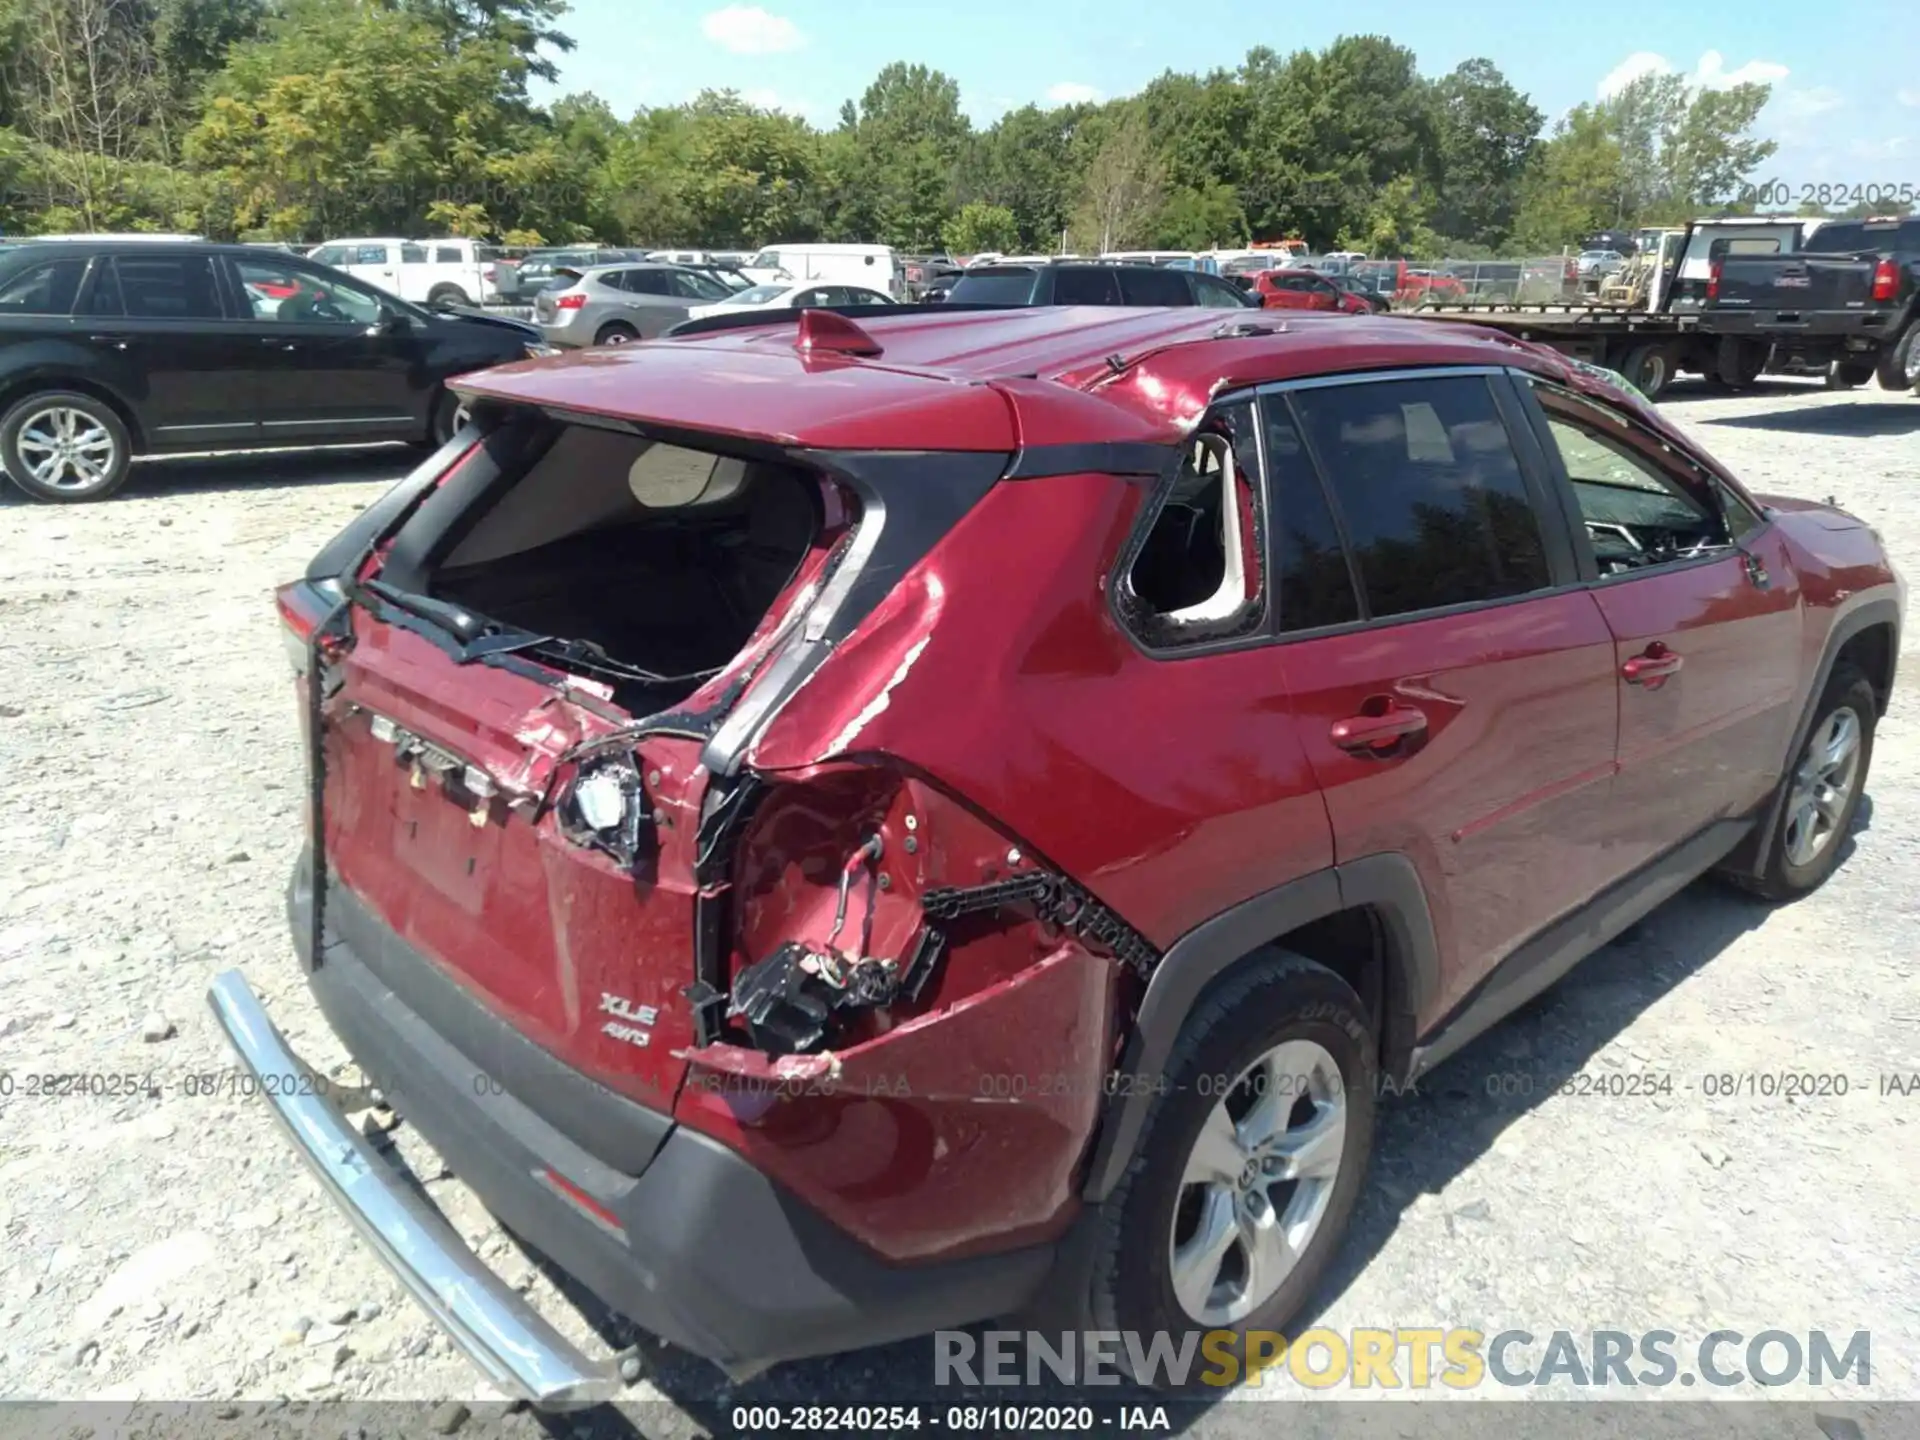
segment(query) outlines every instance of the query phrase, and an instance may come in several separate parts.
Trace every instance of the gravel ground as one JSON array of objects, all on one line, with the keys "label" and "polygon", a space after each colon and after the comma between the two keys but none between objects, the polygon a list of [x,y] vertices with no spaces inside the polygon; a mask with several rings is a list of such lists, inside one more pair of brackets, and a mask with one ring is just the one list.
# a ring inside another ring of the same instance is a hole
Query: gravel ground
[{"label": "gravel ground", "polygon": [[[190,1092],[192,1075],[229,1073],[229,1056],[201,997],[215,971],[241,964],[296,1044],[321,1065],[345,1059],[298,982],[285,932],[281,890],[301,832],[297,719],[269,591],[407,467],[403,451],[148,464],[118,501],[64,509],[0,501],[0,1068],[16,1085],[0,1115],[0,1397],[203,1400],[247,1407],[288,1397],[465,1402],[474,1429],[538,1433],[533,1416],[507,1414],[299,1172],[259,1101]],[[1920,1099],[1882,1095],[1881,1076],[1920,1072],[1920,883],[1920,667],[1910,654],[1875,756],[1870,809],[1835,880],[1803,903],[1773,911],[1703,882],[1579,968],[1548,1000],[1499,1028],[1386,1111],[1370,1189],[1318,1316],[1329,1327],[1468,1324],[1482,1330],[1673,1329],[1685,1345],[1715,1329],[1872,1332],[1871,1386],[1830,1392],[1847,1400],[1920,1400]],[[1780,381],[1737,399],[1678,389],[1666,407],[1759,489],[1838,500],[1875,524],[1910,572],[1920,554],[1920,401],[1871,389],[1842,394]],[[648,1435],[724,1429],[733,1402],[843,1401],[930,1393],[930,1347],[923,1342],[782,1368],[739,1388],[700,1362],[668,1352],[636,1395]],[[586,1336],[586,1322],[449,1176],[428,1184],[459,1225],[566,1328]],[[1846,1096],[1707,1098],[1701,1076],[1778,1070],[1847,1076]],[[19,1092],[29,1074],[138,1076],[138,1093],[29,1099]],[[1557,1080],[1619,1072],[1670,1074],[1670,1095],[1548,1095]],[[1199,1434],[1239,1427],[1228,1405],[1188,1418]],[[428,1177],[443,1173],[402,1126],[402,1149]]]}]

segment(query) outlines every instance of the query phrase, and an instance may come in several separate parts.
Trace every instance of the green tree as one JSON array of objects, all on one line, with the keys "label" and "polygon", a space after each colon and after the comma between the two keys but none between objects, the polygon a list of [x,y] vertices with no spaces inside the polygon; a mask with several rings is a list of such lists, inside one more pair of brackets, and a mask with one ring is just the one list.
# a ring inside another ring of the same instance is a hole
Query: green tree
[{"label": "green tree", "polygon": [[1211,181],[1199,186],[1182,186],[1167,195],[1154,228],[1159,242],[1169,247],[1193,250],[1241,246],[1249,237],[1247,218],[1235,187],[1220,181]]},{"label": "green tree", "polygon": [[1434,84],[1433,91],[1439,184],[1432,221],[1445,234],[1497,247],[1511,233],[1521,179],[1536,148],[1544,116],[1527,97],[1512,86],[1490,60],[1470,58]]},{"label": "green tree", "polygon": [[1001,206],[1012,212],[1019,228],[1018,246],[1032,251],[1050,251],[1057,245],[1077,198],[1077,179],[1072,164],[1073,139],[1077,125],[1096,107],[1076,105],[1045,109],[1032,104],[1004,114],[989,130],[976,137],[966,152],[961,169],[960,192],[965,198]]},{"label": "green tree", "polygon": [[1691,100],[1668,139],[1663,159],[1671,194],[1692,204],[1702,205],[1735,198],[1738,186],[1778,149],[1775,141],[1756,138],[1750,132],[1770,97],[1771,87],[1761,83],[1745,83],[1724,89],[1702,91]]},{"label": "green tree", "polygon": [[1146,239],[1163,202],[1163,167],[1152,146],[1144,113],[1137,107],[1122,108],[1106,132],[1085,172],[1079,203],[1072,222],[1075,248],[1100,253],[1131,247]]},{"label": "green tree", "polygon": [[1552,138],[1542,145],[1523,178],[1514,228],[1515,248],[1523,252],[1552,253],[1578,243],[1583,236],[1617,223],[1622,195],[1629,184],[1628,163],[1603,111],[1593,105],[1578,106],[1557,125]]},{"label": "green tree", "polygon": [[990,252],[1005,253],[1015,250],[1020,242],[1020,230],[1013,211],[1004,206],[976,201],[964,205],[942,228],[942,238],[950,253],[968,255]]},{"label": "green tree", "polygon": [[953,209],[960,163],[971,129],[959,107],[959,86],[951,77],[923,65],[896,62],[885,67],[857,101],[842,106],[840,129],[848,138],[840,153],[842,183],[837,228],[904,248],[925,248],[937,243],[941,226]]},{"label": "green tree", "polygon": [[709,244],[731,248],[753,247],[771,239],[806,239],[805,206],[817,164],[817,141],[802,119],[779,112],[755,108],[731,91],[702,93],[691,106],[683,193],[693,233]]},{"label": "green tree", "polygon": [[563,161],[542,127],[531,124],[519,99],[530,62],[516,46],[501,38],[450,39],[432,19],[365,0],[297,0],[265,38],[235,46],[189,143],[189,155],[219,179],[240,227],[287,237],[313,238],[358,228],[405,233],[426,227],[430,215],[485,231],[547,227],[524,224],[529,180],[555,173]]}]

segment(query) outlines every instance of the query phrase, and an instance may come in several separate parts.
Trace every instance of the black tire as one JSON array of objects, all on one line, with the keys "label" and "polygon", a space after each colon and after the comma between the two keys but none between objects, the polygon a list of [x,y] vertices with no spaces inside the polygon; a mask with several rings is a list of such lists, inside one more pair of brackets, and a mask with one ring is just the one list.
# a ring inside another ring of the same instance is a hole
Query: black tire
[{"label": "black tire", "polygon": [[639,331],[633,326],[625,322],[614,321],[602,326],[595,336],[594,345],[599,346],[614,345],[631,343],[641,338]]},{"label": "black tire", "polygon": [[[1356,993],[1334,972],[1301,956],[1274,947],[1250,958],[1189,1015],[1164,1069],[1167,1086],[1152,1103],[1130,1164],[1101,1210],[1091,1300],[1098,1328],[1154,1333],[1218,1329],[1282,1331],[1310,1300],[1338,1249],[1360,1195],[1373,1139],[1377,1085],[1375,1045],[1364,1007]],[[1309,1040],[1333,1058],[1342,1078],[1346,1121],[1344,1141],[1325,1208],[1298,1261],[1267,1299],[1231,1323],[1216,1324],[1188,1313],[1174,1291],[1172,1247],[1184,1200],[1192,1202],[1182,1178],[1205,1120],[1249,1066],[1284,1041]],[[1140,1375],[1141,1384],[1165,1383],[1165,1376]]]},{"label": "black tire", "polygon": [[1713,377],[1728,388],[1739,389],[1749,387],[1764,371],[1768,357],[1768,347],[1727,335],[1722,338],[1718,349]]},{"label": "black tire", "polygon": [[1911,324],[1892,347],[1883,351],[1874,369],[1876,379],[1882,389],[1893,391],[1916,389],[1916,381],[1908,375],[1908,366],[1920,341],[1920,322]]},{"label": "black tire", "polygon": [[1656,399],[1670,386],[1675,372],[1674,355],[1671,346],[1656,343],[1640,345],[1631,350],[1623,361],[1622,374],[1649,399]]},{"label": "black tire", "polygon": [[427,302],[461,306],[471,306],[473,302],[467,292],[460,285],[449,283],[442,283],[431,288]]},{"label": "black tire", "polygon": [[[20,490],[35,500],[52,503],[85,503],[106,498],[119,489],[128,477],[132,455],[131,438],[125,425],[114,409],[92,396],[77,392],[45,389],[20,399],[0,417],[0,467]],[[73,460],[62,462],[52,473],[52,484],[33,476],[29,462],[42,463],[46,456],[37,443],[43,436],[56,441],[74,437]],[[63,438],[61,412],[76,416]],[[82,468],[99,471],[97,478],[85,478]]]},{"label": "black tire", "polygon": [[[1771,901],[1790,900],[1820,887],[1836,868],[1863,795],[1869,775],[1878,709],[1877,697],[1869,679],[1852,664],[1837,663],[1815,705],[1812,720],[1799,752],[1792,758],[1775,794],[1781,812],[1759,874],[1723,872],[1726,879],[1740,888]],[[1858,727],[1857,760],[1849,790],[1823,842],[1813,854],[1796,861],[1793,854],[1794,802],[1800,776],[1811,751],[1818,745],[1832,717],[1849,711]]]}]

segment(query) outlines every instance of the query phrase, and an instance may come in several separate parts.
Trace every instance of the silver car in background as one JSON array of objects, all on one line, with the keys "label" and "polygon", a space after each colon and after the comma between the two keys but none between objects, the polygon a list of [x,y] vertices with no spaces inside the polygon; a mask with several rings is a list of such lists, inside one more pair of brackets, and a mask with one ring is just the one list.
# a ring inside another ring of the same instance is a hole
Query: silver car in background
[{"label": "silver car in background", "polygon": [[678,266],[644,263],[598,266],[580,271],[570,285],[553,285],[534,296],[533,317],[549,344],[575,348],[626,343],[656,337],[686,318],[693,307],[731,300],[733,292],[717,278]]}]

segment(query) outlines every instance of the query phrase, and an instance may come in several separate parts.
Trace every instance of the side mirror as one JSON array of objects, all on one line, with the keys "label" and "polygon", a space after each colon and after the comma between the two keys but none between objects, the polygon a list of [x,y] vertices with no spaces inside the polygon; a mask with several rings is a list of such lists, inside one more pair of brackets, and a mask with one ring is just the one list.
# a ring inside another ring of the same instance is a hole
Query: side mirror
[{"label": "side mirror", "polygon": [[397,310],[383,307],[381,315],[374,327],[375,333],[385,336],[403,333],[410,329],[412,322],[405,314]]}]

